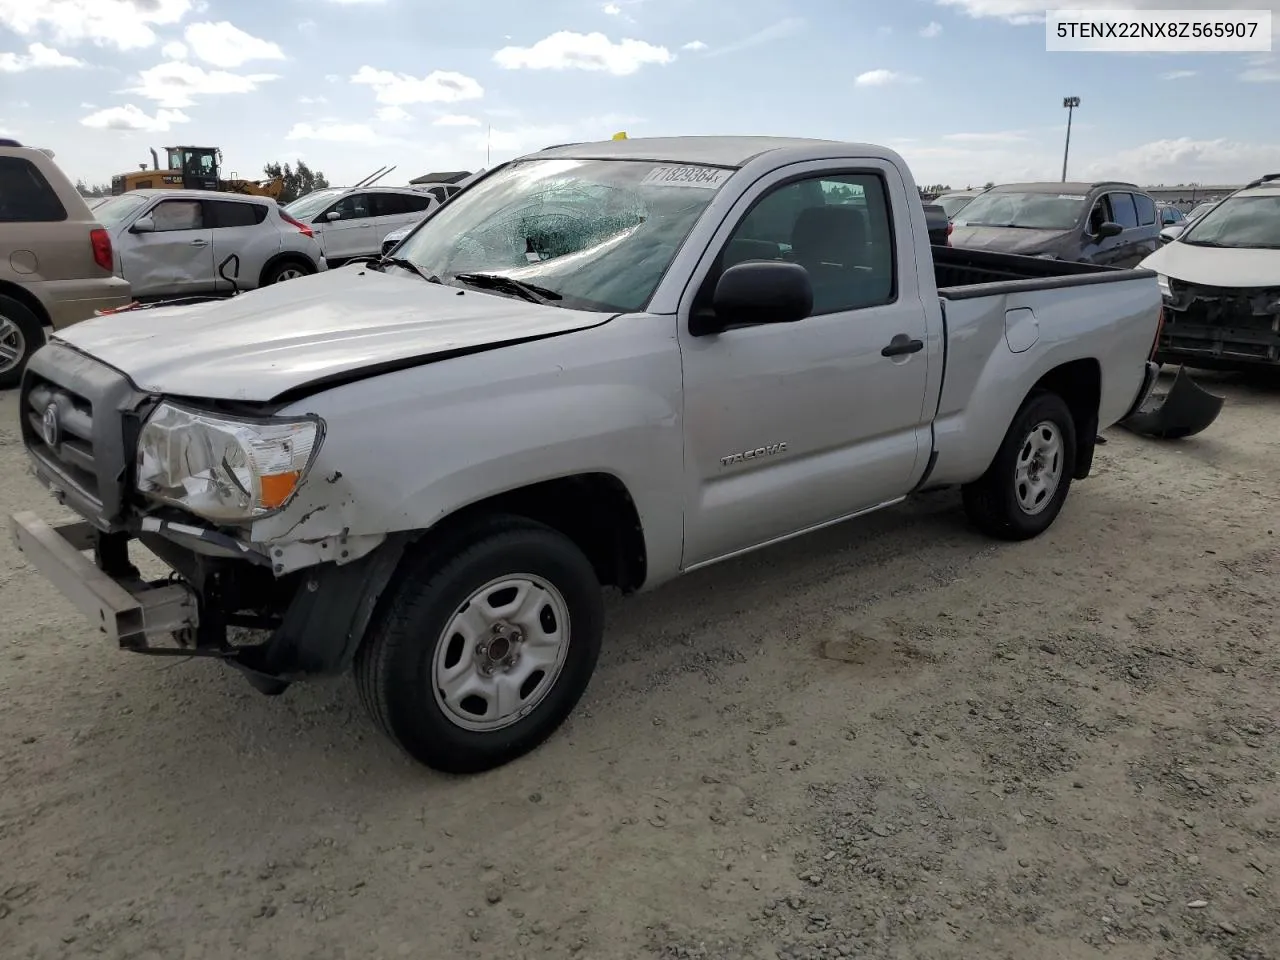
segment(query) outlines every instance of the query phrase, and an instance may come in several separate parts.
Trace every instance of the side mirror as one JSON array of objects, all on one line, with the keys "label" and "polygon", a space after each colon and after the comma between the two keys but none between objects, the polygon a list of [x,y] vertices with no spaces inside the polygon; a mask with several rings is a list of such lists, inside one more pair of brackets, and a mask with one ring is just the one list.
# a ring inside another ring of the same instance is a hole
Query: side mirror
[{"label": "side mirror", "polygon": [[148,233],[155,232],[156,228],[155,222],[152,216],[148,214],[141,217],[130,227],[130,232],[135,233]]},{"label": "side mirror", "polygon": [[325,219],[330,222],[335,221],[341,218],[341,212],[336,210],[331,210],[325,214]]},{"label": "side mirror", "polygon": [[690,330],[696,334],[717,332],[731,326],[793,323],[810,316],[813,309],[813,290],[808,272],[799,264],[774,261],[749,261],[735,265],[724,271],[717,284],[713,296],[716,329]]},{"label": "side mirror", "polygon": [[1114,222],[1108,221],[1102,223],[1097,230],[1096,236],[1098,240],[1102,240],[1122,235],[1124,228],[1121,224]]},{"label": "side mirror", "polygon": [[1181,225],[1167,227],[1160,231],[1159,237],[1162,243],[1166,243],[1171,242],[1176,239],[1182,233],[1185,228]]}]

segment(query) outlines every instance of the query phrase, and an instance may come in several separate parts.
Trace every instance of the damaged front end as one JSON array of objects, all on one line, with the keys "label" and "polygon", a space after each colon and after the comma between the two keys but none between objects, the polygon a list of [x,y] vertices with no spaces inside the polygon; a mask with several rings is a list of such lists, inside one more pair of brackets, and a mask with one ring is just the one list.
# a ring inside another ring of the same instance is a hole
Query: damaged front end
[{"label": "damaged front end", "polygon": [[1161,280],[1164,297],[1164,323],[1158,341],[1155,359],[1159,362],[1183,363],[1202,368],[1231,370],[1280,365],[1280,286],[1248,288],[1217,287],[1192,284],[1170,277]]}]

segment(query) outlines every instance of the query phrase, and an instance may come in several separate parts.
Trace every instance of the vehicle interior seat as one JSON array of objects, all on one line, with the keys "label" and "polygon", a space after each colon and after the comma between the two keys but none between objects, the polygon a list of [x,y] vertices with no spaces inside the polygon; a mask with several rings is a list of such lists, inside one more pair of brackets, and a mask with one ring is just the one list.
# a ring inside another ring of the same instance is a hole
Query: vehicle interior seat
[{"label": "vehicle interior seat", "polygon": [[873,285],[868,260],[867,225],[865,216],[852,205],[825,205],[803,209],[796,220],[791,241],[791,258],[809,271],[814,292],[814,314],[821,314],[870,302]]}]

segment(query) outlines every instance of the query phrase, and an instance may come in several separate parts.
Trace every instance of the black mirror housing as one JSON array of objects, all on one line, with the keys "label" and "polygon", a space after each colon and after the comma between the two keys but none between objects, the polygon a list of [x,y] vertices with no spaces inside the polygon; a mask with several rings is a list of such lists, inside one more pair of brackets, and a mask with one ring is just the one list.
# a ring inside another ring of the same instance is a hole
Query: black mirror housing
[{"label": "black mirror housing", "polygon": [[1118,236],[1123,233],[1124,228],[1120,223],[1108,221],[1100,224],[1096,235],[1099,240],[1106,239]]},{"label": "black mirror housing", "polygon": [[724,271],[715,288],[712,303],[719,329],[731,326],[797,322],[811,315],[813,308],[813,288],[808,272],[799,264],[776,261],[748,261],[733,266]]}]

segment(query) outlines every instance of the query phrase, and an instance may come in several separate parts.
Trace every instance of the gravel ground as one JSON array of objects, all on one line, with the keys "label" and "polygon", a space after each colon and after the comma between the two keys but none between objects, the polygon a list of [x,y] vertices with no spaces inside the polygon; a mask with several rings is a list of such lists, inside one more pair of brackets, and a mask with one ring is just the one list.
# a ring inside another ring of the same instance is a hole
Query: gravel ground
[{"label": "gravel ground", "polygon": [[[1280,388],[1217,380],[1230,401],[1217,425],[1193,441],[1160,445],[1114,430],[1052,531],[1031,544],[995,545],[967,529],[953,493],[942,494],[693,576],[651,595],[613,604],[603,662],[578,714],[543,749],[481,778],[447,779],[415,767],[373,733],[346,682],[298,687],[269,700],[214,663],[156,661],[113,651],[3,542],[0,546],[0,945],[5,958],[472,958],[885,958],[1061,960],[1090,957],[1259,959],[1280,957],[1280,710],[1276,583]],[[11,394],[0,399],[0,508],[56,512],[25,471]]]}]

